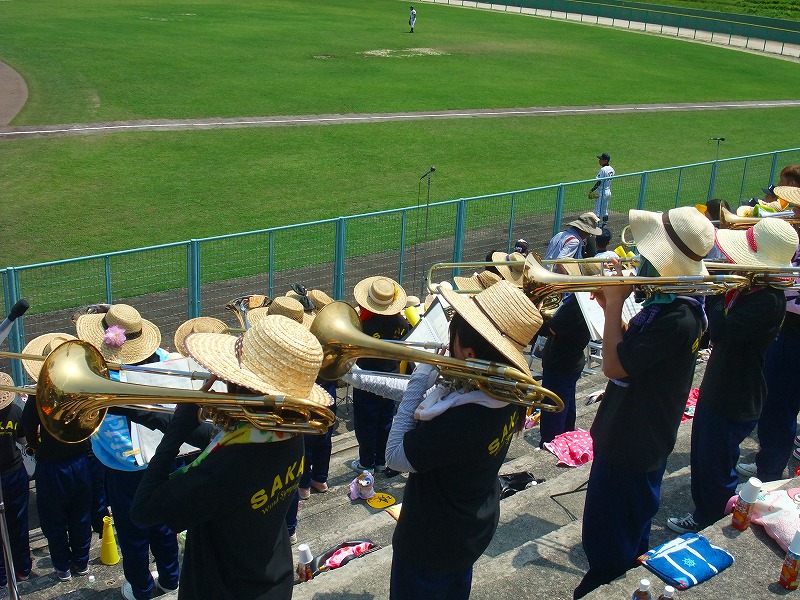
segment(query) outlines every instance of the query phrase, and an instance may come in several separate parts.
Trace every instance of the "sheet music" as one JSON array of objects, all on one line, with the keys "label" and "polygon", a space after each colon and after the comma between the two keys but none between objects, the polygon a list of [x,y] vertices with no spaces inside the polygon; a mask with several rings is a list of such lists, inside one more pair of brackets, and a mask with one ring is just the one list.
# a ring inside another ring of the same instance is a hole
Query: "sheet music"
[{"label": "sheet music", "polygon": [[[445,313],[441,297],[437,297],[415,327],[409,332],[404,341],[425,342],[435,342],[445,344],[449,343],[449,322]],[[429,349],[417,348],[419,349],[435,353],[437,349]]]}]

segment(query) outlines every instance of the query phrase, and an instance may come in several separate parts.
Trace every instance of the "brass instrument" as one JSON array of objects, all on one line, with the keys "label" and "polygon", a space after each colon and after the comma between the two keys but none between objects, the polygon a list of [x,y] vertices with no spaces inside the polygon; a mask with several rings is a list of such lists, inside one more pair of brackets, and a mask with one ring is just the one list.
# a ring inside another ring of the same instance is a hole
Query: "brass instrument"
[{"label": "brass instrument", "polygon": [[495,399],[549,412],[561,412],[564,407],[562,400],[551,391],[538,385],[530,375],[506,365],[475,359],[466,361],[414,349],[374,338],[363,333],[357,312],[348,304],[343,302],[334,302],[321,309],[311,326],[311,332],[321,343],[324,353],[320,377],[330,380],[338,379],[349,370],[356,359],[364,357],[381,358],[430,364],[434,366],[444,378],[476,387]]},{"label": "brass instrument", "polygon": [[621,232],[620,238],[623,246],[630,248],[635,247],[635,241],[631,234],[630,238],[628,235],[630,231],[630,225],[626,225]]},{"label": "brass instrument", "polygon": [[792,216],[782,216],[778,215],[765,217],[742,217],[733,212],[720,206],[719,228],[724,229],[731,229],[736,230],[747,229],[757,223],[763,218],[779,218],[791,224],[796,229],[800,229],[800,219]]},{"label": "brass instrument", "polygon": [[[241,332],[251,328],[247,318],[247,311],[254,308],[269,306],[270,300],[267,296],[259,295],[246,295],[229,301],[224,308],[235,315],[241,326]],[[234,331],[232,328],[230,331]]]},{"label": "brass instrument", "polygon": [[658,292],[691,295],[710,295],[723,293],[750,285],[750,280],[746,277],[734,275],[684,276],[662,277],[618,276],[571,276],[552,272],[547,269],[530,254],[526,262],[523,283],[523,290],[530,299],[535,302],[547,301],[549,297],[566,292],[597,291],[606,286],[619,285],[631,285],[648,295]]},{"label": "brass instrument", "polygon": [[[109,379],[109,368],[99,351],[89,343],[81,340],[70,340],[58,346],[44,360],[36,388],[37,409],[43,426],[55,438],[67,443],[76,443],[87,439],[98,429],[110,407],[172,403],[197,403],[201,405],[202,418],[226,429],[241,423],[248,423],[261,430],[276,430],[295,433],[323,433],[336,421],[333,413],[328,409],[306,399],[275,395],[238,395],[174,389],[118,382]],[[0,390],[21,393],[31,393],[28,388],[0,386]],[[27,358],[23,354],[3,353],[12,358]]]},{"label": "brass instrument", "polygon": [[768,286],[780,289],[800,289],[800,267],[771,267],[763,265],[755,266],[741,265],[733,263],[713,260],[704,260],[704,264],[709,272],[733,272],[748,279],[753,286]]}]

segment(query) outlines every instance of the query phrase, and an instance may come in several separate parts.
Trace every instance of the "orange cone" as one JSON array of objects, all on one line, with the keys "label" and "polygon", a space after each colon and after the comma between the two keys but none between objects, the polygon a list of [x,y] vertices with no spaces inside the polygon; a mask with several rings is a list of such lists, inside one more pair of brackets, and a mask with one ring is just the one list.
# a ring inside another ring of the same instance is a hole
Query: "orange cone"
[{"label": "orange cone", "polygon": [[103,533],[100,557],[101,562],[106,565],[115,565],[120,561],[120,557],[118,551],[111,517],[107,516],[103,518]]}]

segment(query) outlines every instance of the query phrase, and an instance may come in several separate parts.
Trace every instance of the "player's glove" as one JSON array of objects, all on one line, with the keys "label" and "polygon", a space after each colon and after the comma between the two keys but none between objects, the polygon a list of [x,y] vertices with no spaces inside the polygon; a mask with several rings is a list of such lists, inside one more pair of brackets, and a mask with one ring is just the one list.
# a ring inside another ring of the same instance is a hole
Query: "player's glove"
[{"label": "player's glove", "polygon": [[588,197],[590,199],[595,199],[599,198],[599,194],[595,192],[589,192]]}]

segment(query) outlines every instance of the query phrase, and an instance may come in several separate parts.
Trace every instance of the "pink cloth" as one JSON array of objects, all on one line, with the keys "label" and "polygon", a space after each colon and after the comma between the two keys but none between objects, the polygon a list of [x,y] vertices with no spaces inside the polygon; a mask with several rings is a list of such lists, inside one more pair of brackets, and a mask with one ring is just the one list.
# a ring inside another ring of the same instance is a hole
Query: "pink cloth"
[{"label": "pink cloth", "polygon": [[552,442],[545,443],[544,447],[555,455],[558,459],[557,466],[567,466],[576,467],[585,464],[593,459],[593,443],[589,432],[579,429],[574,431],[566,432],[555,437]]},{"label": "pink cloth", "polygon": [[373,548],[375,545],[369,542],[365,542],[354,546],[347,546],[336,551],[327,559],[325,564],[331,569],[339,568],[346,559],[364,554]]},{"label": "pink cloth", "polygon": [[691,389],[688,397],[686,406],[681,421],[682,422],[692,419],[694,417],[695,409],[699,395],[699,390],[700,389],[696,388]]}]

